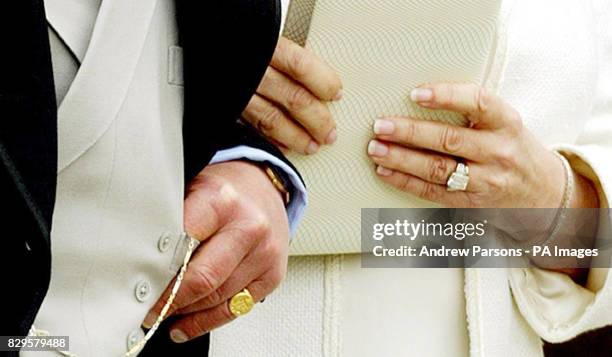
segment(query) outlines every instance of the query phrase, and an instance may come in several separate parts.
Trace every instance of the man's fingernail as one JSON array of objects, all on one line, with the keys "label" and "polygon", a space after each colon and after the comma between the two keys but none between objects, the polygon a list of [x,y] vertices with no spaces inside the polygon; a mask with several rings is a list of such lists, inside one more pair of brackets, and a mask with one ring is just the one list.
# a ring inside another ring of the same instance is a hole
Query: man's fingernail
[{"label": "man's fingernail", "polygon": [[343,95],[343,90],[341,90],[343,89],[339,90],[336,94],[333,99],[334,101],[338,101],[338,100],[342,99]]},{"label": "man's fingernail", "polygon": [[144,327],[148,329],[149,329],[153,326],[156,321],[158,317],[158,315],[154,312],[150,311],[146,316],[142,325]]},{"label": "man's fingernail", "polygon": [[307,149],[307,154],[315,154],[319,149],[319,145],[317,142],[313,141],[311,141],[308,146]]},{"label": "man's fingernail", "polygon": [[393,171],[389,169],[379,165],[376,170],[376,171],[378,175],[387,177],[392,175],[393,173]]},{"label": "man's fingernail", "polygon": [[386,156],[389,150],[388,146],[376,140],[371,140],[368,146],[368,153],[373,156]]},{"label": "man's fingernail", "polygon": [[337,131],[336,129],[332,129],[329,133],[326,139],[326,144],[329,145],[333,144],[336,141],[337,137]]},{"label": "man's fingernail", "polygon": [[187,341],[188,341],[188,336],[182,331],[178,329],[175,329],[170,332],[170,334],[171,340],[176,343],[183,343]]},{"label": "man's fingernail", "polygon": [[433,92],[431,89],[427,88],[416,88],[411,91],[411,92],[410,96],[412,101],[417,102],[427,102],[432,100],[433,98]]},{"label": "man's fingernail", "polygon": [[377,119],[374,123],[373,128],[373,130],[375,134],[384,135],[388,135],[393,133],[395,128],[395,126],[393,122],[388,120],[381,119]]}]

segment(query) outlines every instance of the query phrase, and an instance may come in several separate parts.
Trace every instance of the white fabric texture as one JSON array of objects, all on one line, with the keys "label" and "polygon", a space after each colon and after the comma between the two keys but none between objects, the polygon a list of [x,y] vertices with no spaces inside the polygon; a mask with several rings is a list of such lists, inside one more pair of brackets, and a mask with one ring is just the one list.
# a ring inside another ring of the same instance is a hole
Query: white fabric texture
[{"label": "white fabric texture", "polygon": [[[602,206],[608,206],[612,181],[612,166],[608,163],[612,154],[612,3],[605,0],[573,0],[513,1],[505,0],[502,7],[508,13],[505,37],[507,41],[503,75],[499,88],[499,94],[520,112],[527,127],[547,145],[558,149],[569,158],[574,169],[596,182]],[[592,269],[585,289],[564,275],[535,269],[466,269],[465,274],[465,294],[467,321],[469,332],[470,356],[500,357],[505,356],[542,356],[541,338],[554,342],[566,341],[585,331],[612,323],[612,279],[607,269]],[[313,340],[312,333],[326,337],[329,331],[323,326],[317,331],[302,329],[258,333],[258,340],[249,337],[270,319],[268,314],[256,309],[252,314],[249,330],[236,325],[230,325],[212,334],[212,345],[216,344],[212,357],[231,356],[222,346],[230,343],[247,345],[251,356],[278,356],[273,343],[297,335]],[[319,356],[344,356],[345,344],[385,344],[384,340],[371,341],[366,334],[351,341],[333,340],[337,345],[330,348],[323,344]],[[290,263],[288,276],[283,289],[298,289],[303,280],[311,281],[312,277],[302,276]],[[415,318],[404,323],[388,324],[381,317],[380,326],[389,330],[407,329],[423,324]],[[321,290],[311,290],[309,294],[297,299],[293,295],[290,300],[294,305],[309,304],[321,296]],[[340,298],[325,302],[324,311],[337,311],[342,308],[344,290],[337,293]],[[436,294],[436,290],[416,292],[406,283],[406,293]],[[424,355],[411,351],[397,351],[393,356]],[[600,226],[600,234],[611,235],[612,228]],[[274,294],[276,301],[286,300],[281,289]],[[378,309],[373,302],[361,309]],[[291,315],[291,309],[287,309],[279,315]],[[326,282],[327,273],[317,277]],[[236,341],[235,336],[244,336],[241,342]],[[340,330],[347,328],[340,319]],[[379,276],[383,281],[392,274]],[[305,247],[314,251],[321,247]],[[342,272],[337,278],[344,282]],[[313,311],[313,316],[318,316],[319,311]],[[388,284],[397,283],[389,278]],[[422,278],[428,278],[425,270]]]},{"label": "white fabric texture", "polygon": [[324,333],[310,333],[314,331],[321,332],[324,327],[324,302],[329,290],[325,290],[325,282],[323,278],[326,266],[325,256],[314,257],[290,257],[290,268],[287,279],[291,280],[298,279],[300,284],[282,284],[275,293],[267,297],[264,303],[258,304],[250,314],[239,318],[227,325],[211,333],[210,356],[321,356],[324,348]]},{"label": "white fabric texture", "polygon": [[[559,48],[583,54],[582,61],[593,61],[590,71],[584,71],[581,78],[564,78],[557,80],[572,83],[585,83],[584,87],[566,88],[567,93],[558,93],[557,83],[550,81],[549,86],[534,89],[531,105],[534,111],[542,103],[536,103],[535,91],[546,93],[554,92],[557,98],[548,100],[556,102],[555,112],[546,112],[549,116],[541,118],[540,124],[550,136],[549,142],[567,157],[576,171],[591,179],[597,186],[601,207],[608,207],[612,196],[612,166],[609,159],[612,155],[612,2],[598,0],[585,3],[581,9],[583,16],[555,17],[565,25],[571,21],[586,32],[577,35],[584,36],[584,41],[575,43],[584,47],[571,48],[561,45],[565,40],[563,36],[557,36],[557,43],[542,41],[533,45],[544,46],[549,53],[548,63],[555,61],[560,65],[567,66],[563,73],[573,73],[568,69],[582,66],[576,55],[560,60],[566,53],[555,53]],[[512,271],[510,276],[516,302],[527,320],[539,335],[550,342],[562,342],[588,330],[612,324],[612,277],[607,269],[591,269],[586,289],[574,283],[568,277],[561,274],[532,269],[523,272]],[[598,235],[609,237],[612,231],[612,227],[600,226]],[[514,74],[518,82],[520,72],[509,67],[507,78]],[[568,117],[568,121],[561,121],[565,130],[554,129],[564,117]],[[564,136],[574,132],[574,140],[564,140]],[[574,128],[571,121],[584,124]],[[558,98],[577,98],[573,101],[562,100]],[[536,30],[534,26],[523,31]],[[576,18],[583,22],[576,24]],[[551,71],[561,69],[553,67]]]}]

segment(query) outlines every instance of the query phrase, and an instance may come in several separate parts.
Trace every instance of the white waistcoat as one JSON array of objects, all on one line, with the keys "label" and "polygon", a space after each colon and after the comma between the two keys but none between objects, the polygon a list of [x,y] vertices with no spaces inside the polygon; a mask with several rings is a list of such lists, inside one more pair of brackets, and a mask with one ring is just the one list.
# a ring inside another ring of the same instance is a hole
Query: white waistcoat
[{"label": "white waistcoat", "polygon": [[[183,206],[182,103],[183,90],[175,80],[182,67],[172,0],[103,0],[81,67],[58,111],[59,153],[57,195],[52,233],[52,276],[49,290],[35,321],[35,327],[55,335],[67,335],[70,339],[70,352],[83,356],[120,356],[143,335],[140,325],[147,312],[169,283],[177,270],[174,257],[183,225],[182,210]],[[49,1],[47,8],[48,15],[69,10]],[[41,352],[22,352],[24,356],[41,356]]]}]

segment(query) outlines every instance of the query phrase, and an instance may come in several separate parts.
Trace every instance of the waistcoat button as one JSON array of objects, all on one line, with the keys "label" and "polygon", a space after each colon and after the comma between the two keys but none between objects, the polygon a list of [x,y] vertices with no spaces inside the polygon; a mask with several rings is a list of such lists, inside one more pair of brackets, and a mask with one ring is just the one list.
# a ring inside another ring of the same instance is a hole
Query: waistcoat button
[{"label": "waistcoat button", "polygon": [[172,242],[172,236],[170,233],[166,232],[159,238],[158,243],[158,248],[161,253],[166,252],[170,246]]},{"label": "waistcoat button", "polygon": [[144,333],[141,328],[132,331],[128,334],[127,339],[127,349],[129,350],[133,347],[143,338],[144,338]]},{"label": "waistcoat button", "polygon": [[137,284],[135,288],[135,294],[136,298],[139,302],[143,302],[147,300],[149,296],[151,291],[151,287],[149,283],[146,281],[142,281]]}]

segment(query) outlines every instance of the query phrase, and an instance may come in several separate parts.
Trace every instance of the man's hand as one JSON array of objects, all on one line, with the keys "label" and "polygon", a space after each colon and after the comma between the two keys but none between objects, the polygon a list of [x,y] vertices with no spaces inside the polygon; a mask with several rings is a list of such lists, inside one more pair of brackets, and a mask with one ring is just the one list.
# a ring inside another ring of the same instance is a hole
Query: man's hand
[{"label": "man's hand", "polygon": [[[208,166],[194,179],[189,188],[184,206],[184,222],[186,231],[202,242],[192,257],[178,293],[168,313],[182,316],[170,329],[171,339],[176,342],[183,342],[201,335],[228,322],[234,318],[228,307],[228,300],[246,287],[256,302],[261,300],[275,289],[286,273],[289,237],[288,220],[281,196],[262,169],[248,162],[232,161]],[[152,325],[166,302],[174,282],[172,282],[151,310],[144,323],[145,327]]]},{"label": "man's hand", "polygon": [[334,70],[311,52],[285,38],[280,38],[271,62],[257,90],[243,113],[243,118],[250,123],[265,136],[282,148],[288,148],[303,154],[315,154],[322,144],[332,144],[336,139],[336,125],[325,102],[341,99],[342,83]]}]

